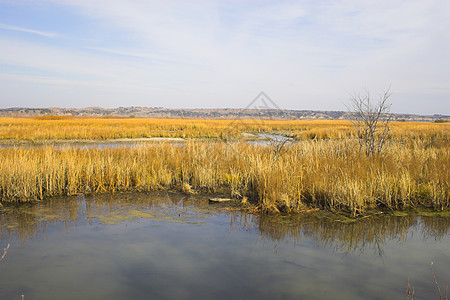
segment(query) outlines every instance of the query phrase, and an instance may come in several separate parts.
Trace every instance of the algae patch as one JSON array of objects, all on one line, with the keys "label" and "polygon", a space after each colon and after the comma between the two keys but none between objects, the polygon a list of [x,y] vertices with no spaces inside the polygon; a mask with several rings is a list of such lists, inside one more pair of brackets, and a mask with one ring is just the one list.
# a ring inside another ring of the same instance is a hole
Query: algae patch
[{"label": "algae patch", "polygon": [[93,215],[92,215],[87,218],[93,218],[98,220],[100,224],[105,225],[112,225],[121,224],[125,222],[125,221],[129,221],[133,222],[139,219],[151,219],[155,218],[153,215],[148,213],[136,210],[131,210],[127,211],[113,212],[105,214]]},{"label": "algae patch", "polygon": [[131,209],[133,210],[122,210],[118,212],[113,212],[104,214],[92,215],[87,217],[93,219],[97,219],[100,224],[105,225],[114,225],[121,224],[125,222],[134,222],[140,219],[150,219],[154,222],[173,222],[193,224],[204,224],[201,222],[192,222],[179,218],[175,218],[169,215],[165,212],[160,212],[152,211],[152,213]]}]

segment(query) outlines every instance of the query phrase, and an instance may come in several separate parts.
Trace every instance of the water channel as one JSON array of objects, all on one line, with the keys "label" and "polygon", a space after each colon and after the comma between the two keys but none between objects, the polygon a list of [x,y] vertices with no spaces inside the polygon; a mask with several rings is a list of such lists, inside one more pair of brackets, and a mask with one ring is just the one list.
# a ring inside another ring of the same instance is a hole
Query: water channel
[{"label": "water channel", "polygon": [[[148,145],[152,145],[162,143],[169,143],[173,145],[182,146],[186,143],[187,139],[177,138],[166,138],[149,138],[127,139],[114,139],[101,141],[95,140],[88,141],[84,140],[77,141],[73,140],[69,140],[67,141],[61,140],[50,142],[27,143],[27,142],[16,143],[12,141],[0,143],[0,149],[23,148],[29,148],[34,149],[46,147],[52,147],[56,149],[97,149],[120,148],[124,147],[133,148]],[[261,134],[252,134],[252,139],[247,140],[250,144],[263,145],[268,145],[272,142],[279,142],[290,139],[282,135],[259,133]]]},{"label": "water channel", "polygon": [[334,220],[325,215],[290,217],[246,214],[223,204],[209,203],[207,196],[189,196],[173,193],[136,193],[53,198],[36,204],[0,206],[0,250],[10,243],[10,247],[0,266],[0,299],[45,299],[305,299],[405,299],[408,279],[415,290],[416,299],[439,299],[430,266],[434,261],[433,270],[444,293],[450,267],[450,217],[388,216],[378,215],[348,224]]}]

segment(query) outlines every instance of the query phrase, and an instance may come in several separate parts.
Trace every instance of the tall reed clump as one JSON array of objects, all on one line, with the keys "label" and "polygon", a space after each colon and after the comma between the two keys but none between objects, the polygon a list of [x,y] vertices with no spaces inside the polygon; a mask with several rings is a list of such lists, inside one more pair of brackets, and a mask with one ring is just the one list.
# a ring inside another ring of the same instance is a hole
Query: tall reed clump
[{"label": "tall reed clump", "polygon": [[50,147],[37,149],[16,148],[10,149],[0,149],[0,201],[28,201],[58,195],[120,191],[142,191],[188,187],[206,192],[215,192],[227,189],[233,197],[251,199],[264,211],[297,211],[310,207],[318,207],[351,211],[355,216],[369,208],[382,208],[403,209],[418,206],[426,206],[440,209],[449,208],[450,151],[448,147],[434,147],[428,143],[420,140],[408,143],[392,142],[387,144],[383,155],[367,156],[360,152],[357,141],[347,140],[307,140],[290,145],[281,152],[273,151],[272,147],[243,143],[207,142],[188,142],[183,146],[167,144],[159,144],[129,148],[105,149],[55,149]]}]

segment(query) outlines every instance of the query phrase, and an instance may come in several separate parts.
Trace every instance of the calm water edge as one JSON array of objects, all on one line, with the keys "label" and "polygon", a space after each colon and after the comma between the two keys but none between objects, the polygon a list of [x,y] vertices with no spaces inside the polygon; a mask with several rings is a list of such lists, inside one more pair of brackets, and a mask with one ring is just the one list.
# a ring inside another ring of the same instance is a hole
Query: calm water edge
[{"label": "calm water edge", "polygon": [[258,216],[230,210],[223,206],[209,203],[206,197],[175,194],[148,194],[144,193],[56,198],[31,205],[0,207],[0,250],[10,244],[8,252],[0,265],[0,299],[46,299],[299,299],[405,299],[408,282],[414,287],[416,299],[439,299],[430,266],[434,262],[433,269],[443,292],[450,273],[450,218],[436,217],[383,217],[375,216],[350,224],[332,221],[326,218]]}]

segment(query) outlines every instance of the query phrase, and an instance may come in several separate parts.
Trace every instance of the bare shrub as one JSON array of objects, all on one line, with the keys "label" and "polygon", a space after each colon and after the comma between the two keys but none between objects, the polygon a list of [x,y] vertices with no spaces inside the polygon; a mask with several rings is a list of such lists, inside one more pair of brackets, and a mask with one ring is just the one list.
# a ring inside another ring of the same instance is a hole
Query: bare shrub
[{"label": "bare shrub", "polygon": [[364,94],[354,94],[351,98],[350,106],[347,108],[350,110],[352,118],[352,122],[356,130],[360,146],[360,150],[365,152],[369,156],[370,156],[376,153],[381,153],[384,145],[388,137],[391,132],[390,127],[390,123],[392,119],[392,113],[390,112],[391,104],[387,101],[391,95],[389,87],[382,94],[379,101],[375,104],[371,101],[371,97],[369,91],[365,90]]}]

